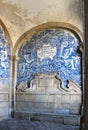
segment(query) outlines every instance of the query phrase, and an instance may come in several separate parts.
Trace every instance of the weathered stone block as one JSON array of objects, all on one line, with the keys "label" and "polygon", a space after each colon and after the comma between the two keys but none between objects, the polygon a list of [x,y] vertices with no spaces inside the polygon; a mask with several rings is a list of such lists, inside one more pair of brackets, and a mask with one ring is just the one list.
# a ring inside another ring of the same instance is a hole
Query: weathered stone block
[{"label": "weathered stone block", "polygon": [[[27,89],[27,91],[23,92],[21,88],[21,92],[17,93],[17,110],[21,110],[27,112],[29,112],[28,111],[33,113],[34,112],[40,114],[40,113],[43,114],[62,114],[79,114],[80,110],[81,98],[81,90],[78,85],[76,85],[73,81],[69,81],[69,86],[68,88],[64,88],[61,84],[61,80],[57,78],[57,73],[51,74],[47,74],[48,73],[44,74],[36,74],[34,79],[31,82],[30,88]],[[44,90],[44,91],[41,90],[45,89]],[[49,77],[49,81],[48,79]]]},{"label": "weathered stone block", "polygon": [[59,114],[69,114],[69,109],[65,109],[59,108],[58,109],[54,109],[54,113]]},{"label": "weathered stone block", "polygon": [[48,106],[47,112],[49,113],[53,113],[54,111],[54,103],[48,103],[48,104],[47,108]]},{"label": "weathered stone block", "polygon": [[4,93],[2,94],[0,94],[0,101],[8,101],[8,94]]},{"label": "weathered stone block", "polygon": [[81,105],[79,104],[70,104],[70,114],[79,114],[81,109]]},{"label": "weathered stone block", "polygon": [[9,106],[9,102],[0,102],[0,108],[3,107],[8,107]]},{"label": "weathered stone block", "polygon": [[4,116],[8,115],[8,107],[4,107],[0,108],[0,116]]},{"label": "weathered stone block", "polygon": [[61,106],[62,109],[68,109],[69,111],[70,104],[68,103],[69,104],[65,103],[62,103]]},{"label": "weathered stone block", "polygon": [[13,117],[20,119],[30,119],[29,114],[29,113],[24,112],[26,113],[20,112],[15,112],[15,116]]},{"label": "weathered stone block", "polygon": [[62,94],[61,97],[61,103],[65,104],[63,103],[65,103],[69,104],[70,102],[70,95],[68,93],[68,95],[66,94]]},{"label": "weathered stone block", "polygon": [[36,120],[52,122],[55,123],[53,122],[60,124],[71,125],[75,125],[76,126],[80,124],[80,116],[78,115],[62,114],[63,113],[57,114],[53,113],[55,114],[49,114],[51,113],[44,114],[40,112],[35,113],[37,112],[31,112],[33,113],[29,112],[22,111],[24,112],[16,111],[15,114],[15,118],[23,119]]},{"label": "weathered stone block", "polygon": [[0,121],[2,121],[10,118],[9,117],[8,115],[4,116],[6,115],[2,116],[0,116]]},{"label": "weathered stone block", "polygon": [[34,103],[32,102],[17,102],[16,106],[17,110],[32,110],[30,109],[34,107]]},{"label": "weathered stone block", "polygon": [[33,94],[22,94],[24,95],[20,94],[17,94],[17,101],[29,101],[34,102],[35,100],[35,95]]},{"label": "weathered stone block", "polygon": [[61,104],[61,95],[55,95],[55,103],[60,104]]},{"label": "weathered stone block", "polygon": [[79,94],[75,94],[73,95],[72,93],[71,98],[71,102],[72,104],[76,103],[74,104],[79,104],[80,103],[81,105],[81,96]]},{"label": "weathered stone block", "polygon": [[80,116],[72,115],[74,116],[68,116],[64,117],[64,124],[67,125],[79,125],[80,123]]},{"label": "weathered stone block", "polygon": [[48,102],[53,103],[54,103],[55,99],[55,94],[51,94],[53,95],[49,95],[48,98]]},{"label": "weathered stone block", "polygon": [[34,105],[35,108],[38,109],[47,109],[48,106],[47,103],[37,103],[37,101]]},{"label": "weathered stone block", "polygon": [[35,98],[35,102],[48,102],[48,95],[36,95]]},{"label": "weathered stone block", "polygon": [[55,103],[54,105],[54,109],[57,109],[62,108],[61,103]]},{"label": "weathered stone block", "polygon": [[34,105],[34,108],[31,110],[34,110],[36,112],[41,113],[39,112],[46,113],[47,111],[47,106],[48,108],[47,103],[37,103],[37,101]]}]

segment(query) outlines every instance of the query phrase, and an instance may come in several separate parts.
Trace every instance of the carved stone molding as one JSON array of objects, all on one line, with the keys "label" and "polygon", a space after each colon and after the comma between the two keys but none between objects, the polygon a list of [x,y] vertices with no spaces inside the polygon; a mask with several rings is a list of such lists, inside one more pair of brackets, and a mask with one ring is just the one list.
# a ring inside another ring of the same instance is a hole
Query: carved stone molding
[{"label": "carved stone molding", "polygon": [[81,89],[79,85],[77,85],[74,81],[70,80],[69,81],[68,86],[67,88],[63,86],[62,81],[58,76],[58,73],[54,73],[52,74],[46,73],[40,74],[36,73],[35,75],[34,73],[34,78],[32,79],[30,83],[30,87],[28,89],[26,81],[22,81],[18,86],[17,88],[17,92],[28,92],[32,93],[30,92],[38,93],[36,92],[43,93],[57,93],[55,94],[62,93],[67,93],[65,92],[70,93],[81,93]]},{"label": "carved stone molding", "polygon": [[75,82],[71,81],[69,81],[69,83],[68,88],[62,86],[62,82],[60,78],[58,76],[57,78],[57,73],[49,74],[46,73],[42,74],[35,74],[35,77],[31,80],[30,85],[30,86],[28,89],[26,81],[23,81],[18,85],[16,95],[16,105],[17,103],[16,109],[19,111],[21,111],[35,113],[39,113],[60,114],[62,113],[67,114],[77,114],[77,116],[80,112],[81,104],[81,89]]}]

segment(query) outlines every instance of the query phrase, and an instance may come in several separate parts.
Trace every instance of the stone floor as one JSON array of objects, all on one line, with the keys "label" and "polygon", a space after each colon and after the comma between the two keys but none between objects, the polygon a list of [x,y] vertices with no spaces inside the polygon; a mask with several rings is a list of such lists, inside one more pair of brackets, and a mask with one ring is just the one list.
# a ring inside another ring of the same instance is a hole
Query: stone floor
[{"label": "stone floor", "polygon": [[0,130],[79,130],[79,128],[77,125],[76,127],[74,126],[61,125],[56,123],[47,122],[43,121],[42,122],[40,121],[36,121],[22,120],[13,119],[10,119],[6,120],[0,121]]}]

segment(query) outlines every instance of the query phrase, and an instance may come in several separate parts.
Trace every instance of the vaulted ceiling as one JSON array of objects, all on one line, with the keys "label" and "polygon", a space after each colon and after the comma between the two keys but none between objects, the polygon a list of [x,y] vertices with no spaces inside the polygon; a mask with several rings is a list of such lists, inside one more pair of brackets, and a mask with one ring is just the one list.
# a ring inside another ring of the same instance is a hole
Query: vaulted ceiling
[{"label": "vaulted ceiling", "polygon": [[11,37],[13,44],[14,45],[21,35],[25,32],[29,30],[34,27],[35,27],[44,23],[51,22],[63,22],[72,24],[78,28],[82,33],[83,31],[83,0],[0,0],[0,17],[2,21],[3,21],[7,28]]}]

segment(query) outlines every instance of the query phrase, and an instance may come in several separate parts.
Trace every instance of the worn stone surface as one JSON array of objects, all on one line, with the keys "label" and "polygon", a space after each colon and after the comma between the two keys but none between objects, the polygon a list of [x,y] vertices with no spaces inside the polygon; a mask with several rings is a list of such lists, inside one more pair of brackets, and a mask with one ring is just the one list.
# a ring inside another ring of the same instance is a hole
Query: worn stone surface
[{"label": "worn stone surface", "polygon": [[0,120],[7,119],[9,115],[9,96],[8,92],[1,91],[0,94]]},{"label": "worn stone surface", "polygon": [[[52,95],[53,99],[55,98],[53,97],[58,97],[56,98],[55,99],[55,100],[51,100],[50,102],[51,95],[45,94],[43,94],[41,95],[37,93],[33,94],[27,93],[26,95],[26,92],[24,97],[24,92],[22,96],[22,93],[17,93],[16,108],[16,109],[20,111],[20,110],[23,111],[21,110],[26,111],[32,111],[32,112],[34,111],[39,112],[54,113],[66,113],[75,114],[79,114],[81,109],[81,100],[79,100],[79,96],[77,99],[76,94],[75,95],[76,100],[78,100],[77,102],[73,103],[72,103],[68,100],[70,99],[66,100],[66,102],[62,100],[61,102],[60,97],[62,97],[64,96],[60,94],[56,95],[54,94]],[[67,94],[63,94],[66,95],[68,94],[69,98],[70,98],[70,97],[69,93],[65,93]],[[48,97],[49,98],[49,102],[48,99]],[[33,98],[30,97],[32,96]],[[25,97],[24,99],[22,98]],[[50,96],[50,99],[49,97]]]},{"label": "worn stone surface", "polygon": [[26,0],[24,3],[24,0],[21,0],[21,2],[17,0],[0,0],[0,13],[1,18],[4,22],[8,29],[10,33],[11,39],[12,37],[13,44],[16,43],[17,39],[25,32],[33,27],[34,27],[41,24],[49,22],[63,22],[70,23],[74,25],[80,29],[82,32],[83,30],[83,22],[82,24],[83,16],[83,1],[81,0],[66,0],[68,1],[62,0],[49,0],[47,1],[43,0],[39,0],[38,4],[36,1],[37,0]]},{"label": "worn stone surface", "polygon": [[15,111],[15,118],[18,119],[24,119],[31,120],[44,121],[44,122],[47,121],[55,123],[62,124],[63,126],[63,124],[67,125],[71,125],[78,126],[80,125],[80,115],[78,115],[72,114],[74,115],[70,114],[57,114],[53,113],[55,114],[45,113],[41,113],[41,110],[40,113],[36,112],[33,112],[29,111],[31,112],[19,111]]},{"label": "worn stone surface", "polygon": [[[20,91],[21,92],[17,91],[16,96],[16,110],[28,112],[45,113],[53,113],[57,114],[62,113],[67,114],[65,113],[74,114],[80,114],[81,106],[81,89],[78,86],[74,87],[74,90],[70,90],[72,89],[62,87],[61,83],[60,85],[61,80],[59,78],[56,83],[57,87],[56,88],[54,83],[56,79],[53,75],[55,74],[43,74],[41,75],[39,77],[39,75],[31,81],[31,86],[28,91],[24,92],[22,92],[21,87],[18,87],[18,91],[19,89]],[[46,77],[49,78],[50,82],[45,83],[46,81],[45,82]],[[36,88],[34,90],[32,87],[35,83]],[[42,91],[41,92],[42,88],[46,88],[46,91]],[[53,87],[50,89],[48,89],[50,85],[51,86]],[[78,87],[79,88],[79,92],[78,89]],[[41,77],[42,75],[42,79]],[[23,86],[22,87],[23,89]]]},{"label": "worn stone surface", "polygon": [[45,122],[47,121],[43,122],[45,121],[36,121],[22,120],[8,119],[10,120],[4,120],[0,122],[0,130],[79,130],[79,126],[65,125],[61,125],[57,123]]}]

